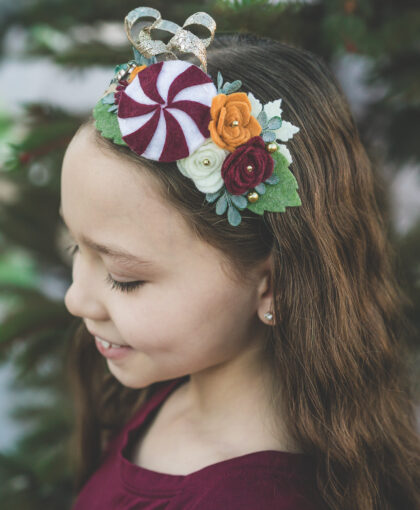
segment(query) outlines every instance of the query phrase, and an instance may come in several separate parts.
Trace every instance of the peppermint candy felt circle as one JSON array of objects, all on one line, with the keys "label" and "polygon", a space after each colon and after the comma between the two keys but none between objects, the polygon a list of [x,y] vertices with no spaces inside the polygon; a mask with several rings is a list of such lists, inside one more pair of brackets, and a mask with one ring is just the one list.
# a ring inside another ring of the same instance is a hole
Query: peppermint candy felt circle
[{"label": "peppermint candy felt circle", "polygon": [[170,60],[153,64],[138,73],[122,92],[119,100],[117,117],[122,138],[133,151],[148,159],[165,162],[170,162],[187,157],[197,149],[210,135],[208,125],[211,119],[210,110],[213,97],[217,95],[217,90],[210,77],[194,64],[179,60]]}]

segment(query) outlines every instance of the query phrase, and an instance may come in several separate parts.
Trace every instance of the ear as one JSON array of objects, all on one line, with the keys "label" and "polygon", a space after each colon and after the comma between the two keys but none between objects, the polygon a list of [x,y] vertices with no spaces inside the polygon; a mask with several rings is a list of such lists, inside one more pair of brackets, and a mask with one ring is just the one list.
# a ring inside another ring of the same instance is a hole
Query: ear
[{"label": "ear", "polygon": [[[259,267],[259,282],[257,290],[258,294],[257,299],[258,299],[257,306],[257,313],[261,321],[266,324],[272,326],[274,323],[273,298],[272,277],[272,256],[270,255]],[[272,319],[264,315],[271,313]]]}]

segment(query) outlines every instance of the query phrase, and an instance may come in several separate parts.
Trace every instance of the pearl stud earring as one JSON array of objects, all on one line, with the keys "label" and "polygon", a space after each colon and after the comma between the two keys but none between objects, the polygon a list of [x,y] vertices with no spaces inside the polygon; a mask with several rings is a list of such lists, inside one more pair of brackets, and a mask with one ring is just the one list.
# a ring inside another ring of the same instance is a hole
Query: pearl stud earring
[{"label": "pearl stud earring", "polygon": [[272,313],[268,312],[267,311],[264,315],[264,316],[266,319],[271,321],[273,318],[273,317]]}]

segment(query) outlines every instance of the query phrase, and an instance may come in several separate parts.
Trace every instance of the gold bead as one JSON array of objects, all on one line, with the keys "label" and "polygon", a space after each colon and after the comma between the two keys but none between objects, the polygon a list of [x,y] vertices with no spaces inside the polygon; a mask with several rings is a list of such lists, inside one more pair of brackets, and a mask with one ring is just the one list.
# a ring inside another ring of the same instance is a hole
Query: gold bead
[{"label": "gold bead", "polygon": [[206,166],[210,165],[210,160],[206,158],[206,159],[203,160],[203,164]]},{"label": "gold bead", "polygon": [[248,197],[249,202],[254,203],[259,199],[259,197],[258,193],[254,191],[247,194],[247,199]]},{"label": "gold bead", "polygon": [[233,126],[231,127],[237,127],[239,125],[239,121],[238,120],[234,120],[231,125]]},{"label": "gold bead", "polygon": [[252,165],[248,165],[246,168],[246,169],[248,172],[252,172],[254,169]]},{"label": "gold bead", "polygon": [[267,147],[268,152],[272,153],[277,151],[278,147],[278,145],[274,142],[270,142],[272,143],[267,144],[266,149]]}]

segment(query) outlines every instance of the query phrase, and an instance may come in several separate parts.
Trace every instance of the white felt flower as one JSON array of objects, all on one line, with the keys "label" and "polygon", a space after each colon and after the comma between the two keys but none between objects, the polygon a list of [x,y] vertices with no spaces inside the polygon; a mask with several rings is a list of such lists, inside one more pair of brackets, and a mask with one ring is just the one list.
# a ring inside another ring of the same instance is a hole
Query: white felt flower
[{"label": "white felt flower", "polygon": [[249,92],[247,95],[249,100],[251,104],[251,113],[255,118],[258,117],[258,116],[262,109],[262,105],[260,101],[251,93],[253,92]]},{"label": "white felt flower", "polygon": [[289,163],[289,164],[292,163],[292,158],[289,150],[285,144],[278,144],[278,151],[285,156]]},{"label": "white felt flower", "polygon": [[263,106],[261,102],[254,96],[252,92],[247,93],[251,104],[252,110],[251,112],[253,116],[257,117],[263,108],[267,115],[268,119],[270,119],[277,116],[281,117],[282,111],[281,105],[282,99],[278,99],[267,103]]},{"label": "white felt flower", "polygon": [[278,99],[274,101],[272,101],[264,105],[264,110],[267,115],[268,119],[273,118],[271,117],[280,116],[281,118],[282,110],[281,105],[282,99]]},{"label": "white felt flower", "polygon": [[292,138],[294,134],[298,132],[300,128],[295,126],[289,122],[283,120],[282,123],[281,127],[275,131],[276,135],[276,139],[280,140],[284,142],[285,142]]},{"label": "white felt flower", "polygon": [[213,142],[212,138],[208,138],[196,151],[186,158],[177,161],[177,166],[183,175],[192,179],[199,190],[204,193],[213,193],[217,191],[223,186],[224,182],[221,173],[222,165],[227,155],[230,154],[228,150],[223,149]]},{"label": "white felt flower", "polygon": [[[282,111],[281,105],[282,99],[278,99],[274,101],[268,103],[263,106],[259,100],[249,91],[248,95],[252,108],[252,115],[257,118],[259,114],[264,108],[264,111],[267,115],[268,120],[274,117],[281,117]],[[276,136],[276,140],[279,140],[285,142],[292,138],[294,134],[298,132],[300,129],[289,122],[282,120],[282,124],[280,128],[274,131]]]}]

